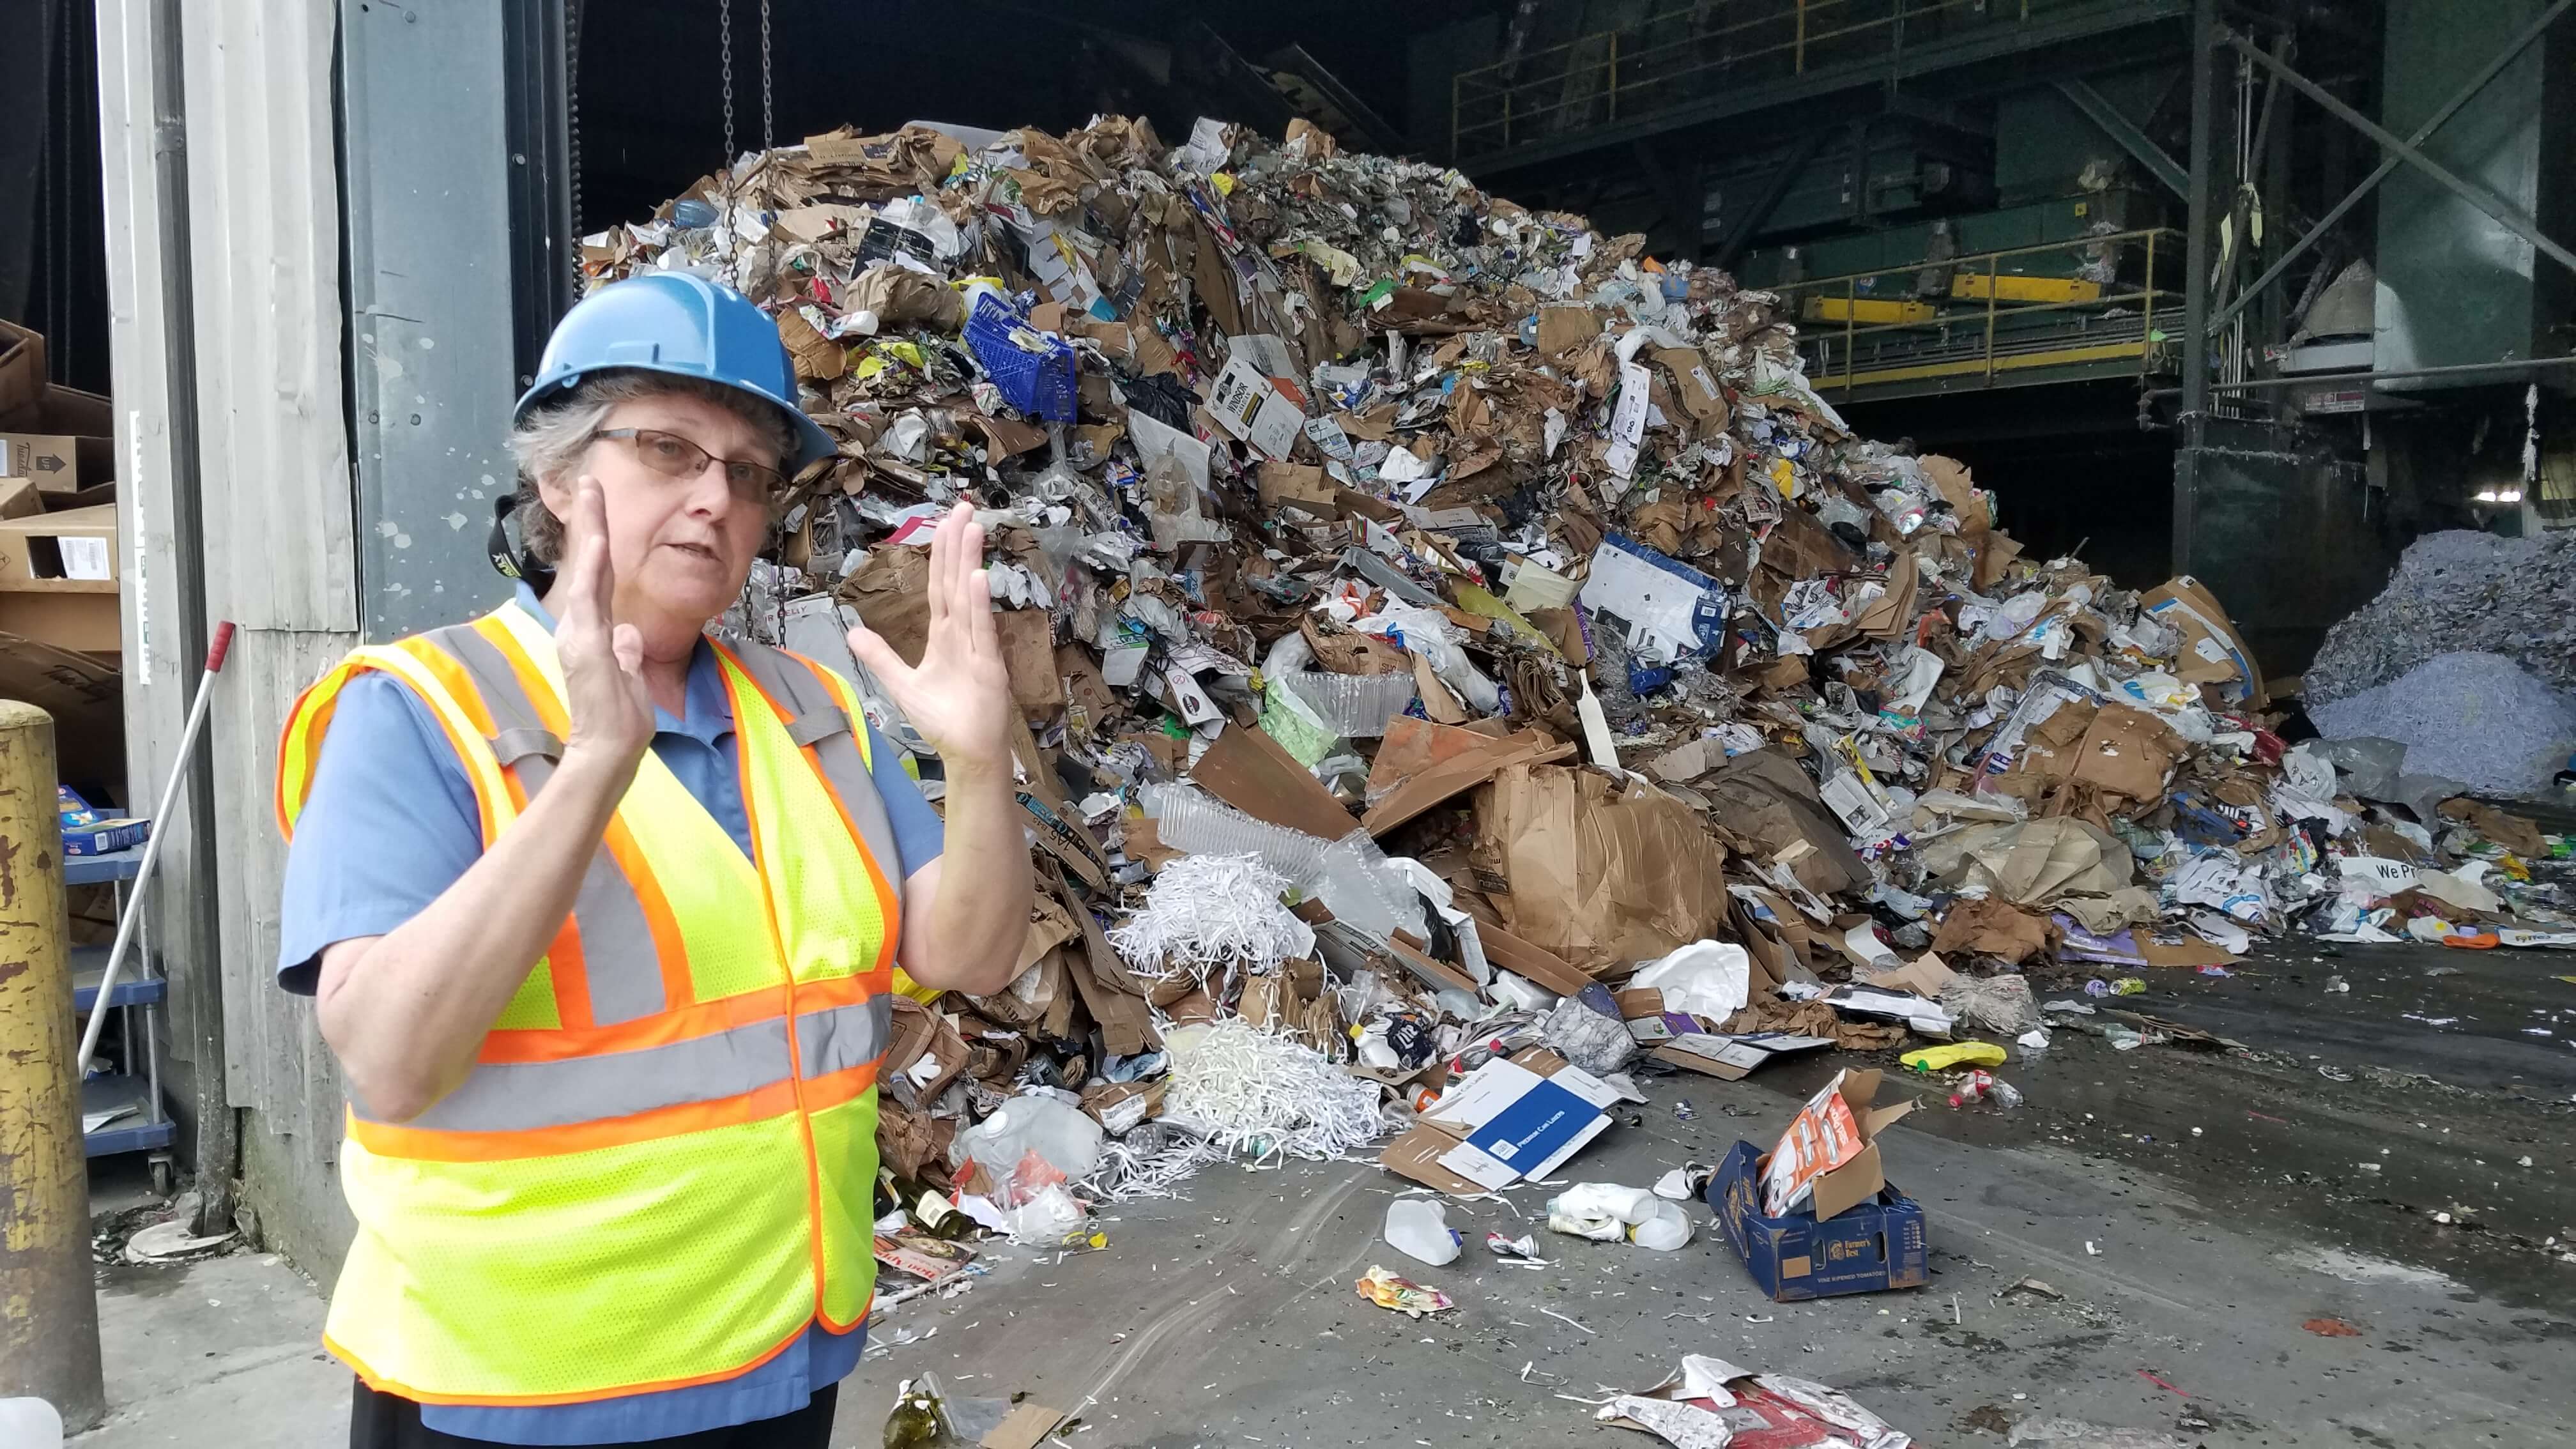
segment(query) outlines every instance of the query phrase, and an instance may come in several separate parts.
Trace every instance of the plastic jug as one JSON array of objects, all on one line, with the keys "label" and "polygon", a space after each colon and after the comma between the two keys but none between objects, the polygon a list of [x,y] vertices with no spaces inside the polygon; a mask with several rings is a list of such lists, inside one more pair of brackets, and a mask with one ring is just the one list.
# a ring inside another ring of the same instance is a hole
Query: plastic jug
[{"label": "plastic jug", "polygon": [[1460,1237],[1447,1223],[1444,1204],[1429,1198],[1405,1197],[1391,1202],[1385,1219],[1384,1236],[1390,1246],[1434,1267],[1447,1264],[1460,1256]]},{"label": "plastic jug", "polygon": [[0,1398],[0,1449],[60,1449],[64,1441],[63,1425],[59,1414],[49,1402],[40,1397]]},{"label": "plastic jug", "polygon": [[1087,1114],[1047,1097],[1023,1096],[1011,1098],[984,1121],[957,1134],[951,1154],[952,1166],[962,1167],[969,1160],[981,1165],[994,1181],[997,1204],[1007,1210],[1029,1202],[1048,1187],[1064,1182],[1080,1182],[1095,1170],[1102,1152],[1103,1128]]}]

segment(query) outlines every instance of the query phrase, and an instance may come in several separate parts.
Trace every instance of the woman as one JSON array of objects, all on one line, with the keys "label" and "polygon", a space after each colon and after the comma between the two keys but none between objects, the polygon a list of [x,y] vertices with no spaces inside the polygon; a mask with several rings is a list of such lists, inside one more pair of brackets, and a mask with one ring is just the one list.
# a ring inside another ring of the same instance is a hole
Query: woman
[{"label": "woman", "polygon": [[796,406],[793,373],[768,319],[738,293],[671,272],[604,287],[565,317],[516,416],[521,546],[553,578],[481,619],[355,652],[298,700],[281,746],[279,809],[290,839],[282,914],[281,984],[310,994],[350,1091],[342,1176],[359,1228],[333,1298],[325,1343],[357,1372],[351,1445],[552,1444],[824,1445],[837,1382],[857,1364],[872,1280],[875,1084],[898,967],[922,988],[992,993],[1011,977],[1032,891],[1013,787],[1008,693],[970,509],[943,520],[930,547],[929,639],[917,669],[863,627],[849,643],[944,763],[945,827],[862,716],[848,682],[784,650],[711,642],[703,629],[741,593],[785,479],[833,447]]}]

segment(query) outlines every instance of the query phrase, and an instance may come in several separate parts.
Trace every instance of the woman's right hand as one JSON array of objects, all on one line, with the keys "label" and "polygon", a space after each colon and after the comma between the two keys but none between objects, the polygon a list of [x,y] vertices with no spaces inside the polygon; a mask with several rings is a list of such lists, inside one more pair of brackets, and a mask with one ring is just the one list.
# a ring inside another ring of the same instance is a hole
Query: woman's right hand
[{"label": "woman's right hand", "polygon": [[622,794],[655,731],[654,707],[642,671],[642,640],[636,626],[613,623],[614,580],[606,525],[604,491],[596,478],[585,474],[578,481],[565,536],[560,585],[551,594],[560,603],[555,638],[564,673],[570,720],[564,766],[596,768]]}]

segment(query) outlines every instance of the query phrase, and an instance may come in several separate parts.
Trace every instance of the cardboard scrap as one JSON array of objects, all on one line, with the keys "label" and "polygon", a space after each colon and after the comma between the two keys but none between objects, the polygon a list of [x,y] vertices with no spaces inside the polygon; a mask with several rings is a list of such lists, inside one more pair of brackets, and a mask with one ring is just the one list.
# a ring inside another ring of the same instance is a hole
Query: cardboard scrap
[{"label": "cardboard scrap", "polygon": [[2198,580],[2183,574],[2141,597],[2140,606],[2146,614],[2179,631],[2182,645],[2171,672],[2185,682],[2219,684],[2224,692],[2260,710],[2271,702],[2252,654],[2219,602]]},{"label": "cardboard scrap", "polygon": [[1263,732],[1228,723],[1192,769],[1191,779],[1211,794],[1255,818],[1333,841],[1349,833],[1355,824],[1343,803],[1280,745]]},{"label": "cardboard scrap", "polygon": [[1508,1059],[1492,1059],[1451,1084],[1411,1127],[1381,1151],[1381,1166],[1451,1195],[1469,1196],[1502,1188],[1522,1179],[1544,1179],[1611,1124],[1608,1109],[1620,1099],[1614,1087],[1535,1047]]},{"label": "cardboard scrap", "polygon": [[1876,1196],[1886,1184],[1876,1139],[1880,1133],[1912,1109],[1911,1099],[1884,1107],[1874,1106],[1882,1076],[1878,1069],[1846,1069],[1838,1074],[1801,1108],[1769,1157],[1763,1182],[1765,1216],[1778,1217],[1804,1205],[1821,1222]]},{"label": "cardboard scrap", "polygon": [[1862,888],[1873,879],[1824,805],[1821,795],[1804,770],[1777,749],[1763,748],[1727,758],[1717,741],[1692,741],[1648,763],[1647,772],[1668,783],[1687,784],[1710,804],[1715,821],[1730,834],[1788,864],[1802,886],[1822,897]]},{"label": "cardboard scrap", "polygon": [[1739,1080],[1779,1057],[1835,1046],[1832,1038],[1784,1033],[1756,1033],[1741,1035],[1697,1033],[1677,1035],[1655,1047],[1649,1054],[1662,1062],[1723,1080]]},{"label": "cardboard scrap", "polygon": [[2038,916],[1993,899],[1961,899],[1953,907],[1933,939],[1932,950],[1937,953],[1985,955],[2018,964],[2047,949],[2048,924]]},{"label": "cardboard scrap", "polygon": [[1411,772],[1364,815],[1363,827],[1373,835],[1382,835],[1438,805],[1494,778],[1505,768],[1519,764],[1551,764],[1572,757],[1574,744],[1552,740],[1542,731],[1531,728],[1501,739],[1471,736],[1473,742],[1456,746],[1436,761]]},{"label": "cardboard scrap", "polygon": [[1031,1401],[1025,1400],[1013,1406],[1002,1421],[978,1440],[979,1449],[1034,1449],[1049,1438],[1065,1420],[1067,1412]]}]

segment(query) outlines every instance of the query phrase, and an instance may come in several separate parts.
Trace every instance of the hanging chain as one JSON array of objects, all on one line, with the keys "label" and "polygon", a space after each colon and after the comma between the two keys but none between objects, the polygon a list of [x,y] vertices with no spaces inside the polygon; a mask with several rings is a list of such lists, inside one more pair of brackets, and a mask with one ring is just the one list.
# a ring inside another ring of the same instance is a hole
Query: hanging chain
[{"label": "hanging chain", "polygon": [[731,0],[720,0],[720,56],[722,83],[723,150],[723,166],[726,176],[730,175],[735,155],[735,123],[732,54]]},{"label": "hanging chain", "polygon": [[772,99],[772,29],[771,0],[760,0],[760,48],[763,149],[775,148],[775,138]]},{"label": "hanging chain", "polygon": [[[575,238],[583,234],[582,167],[582,145],[580,115],[581,0],[569,0],[566,10],[566,137],[569,207]],[[579,289],[580,252],[577,246],[573,251],[576,293]]]}]

